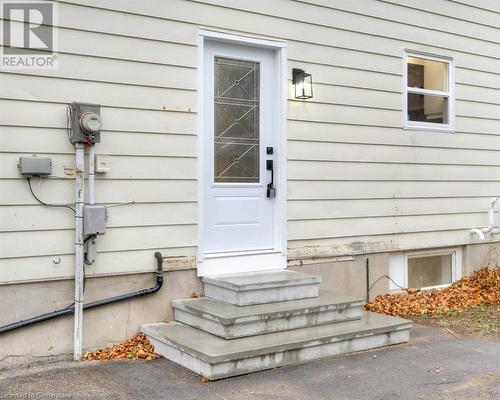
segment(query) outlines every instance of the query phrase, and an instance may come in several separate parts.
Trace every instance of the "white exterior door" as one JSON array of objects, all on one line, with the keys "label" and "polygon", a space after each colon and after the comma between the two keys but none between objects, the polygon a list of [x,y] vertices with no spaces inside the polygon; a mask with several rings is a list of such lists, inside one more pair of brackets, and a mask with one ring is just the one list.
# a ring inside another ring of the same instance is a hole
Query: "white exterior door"
[{"label": "white exterior door", "polygon": [[202,202],[202,244],[201,275],[283,268],[278,242],[276,193],[281,189],[277,187],[279,147],[276,135],[278,122],[276,117],[277,75],[276,57],[274,51],[270,49],[207,40],[204,47],[203,78],[203,150],[204,155],[201,167],[204,178]]}]

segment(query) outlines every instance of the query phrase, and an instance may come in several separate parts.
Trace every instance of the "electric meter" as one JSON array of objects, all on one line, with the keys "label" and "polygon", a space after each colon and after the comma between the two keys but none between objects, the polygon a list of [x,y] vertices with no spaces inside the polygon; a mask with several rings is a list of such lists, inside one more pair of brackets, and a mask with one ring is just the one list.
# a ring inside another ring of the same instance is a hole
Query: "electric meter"
[{"label": "electric meter", "polygon": [[73,143],[80,143],[91,144],[100,142],[100,131],[101,127],[100,106],[96,104],[81,103],[75,102],[69,105],[70,121],[71,121],[70,140]]},{"label": "electric meter", "polygon": [[93,134],[99,131],[101,126],[101,121],[100,117],[97,113],[93,112],[86,112],[81,116],[80,121],[80,126],[82,130],[90,134]]}]

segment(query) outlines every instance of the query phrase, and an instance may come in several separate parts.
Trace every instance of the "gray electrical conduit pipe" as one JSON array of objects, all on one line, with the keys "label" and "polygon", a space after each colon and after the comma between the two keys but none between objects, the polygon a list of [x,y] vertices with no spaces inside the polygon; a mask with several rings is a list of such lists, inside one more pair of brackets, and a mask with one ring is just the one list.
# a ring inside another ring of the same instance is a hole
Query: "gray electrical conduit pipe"
[{"label": "gray electrical conduit pipe", "polygon": [[[163,255],[159,252],[155,252],[154,255],[157,261],[156,281],[156,285],[153,287],[145,289],[100,300],[88,303],[83,305],[83,310],[90,309],[137,297],[145,296],[153,294],[159,291],[163,284]],[[41,322],[58,317],[75,313],[74,312],[74,303],[72,305],[66,308],[52,312],[40,315],[36,317],[16,322],[0,327],[0,334],[20,328],[32,325],[36,323]]]}]

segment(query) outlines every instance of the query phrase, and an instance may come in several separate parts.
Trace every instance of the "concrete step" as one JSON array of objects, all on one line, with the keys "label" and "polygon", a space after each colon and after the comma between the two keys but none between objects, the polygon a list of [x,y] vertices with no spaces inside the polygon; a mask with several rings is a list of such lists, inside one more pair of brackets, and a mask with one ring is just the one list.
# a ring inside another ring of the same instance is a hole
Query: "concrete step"
[{"label": "concrete step", "polygon": [[214,299],[241,306],[310,298],[318,296],[320,278],[316,276],[289,270],[280,270],[278,271],[267,271],[222,275],[207,277],[203,277],[205,296]]},{"label": "concrete step", "polygon": [[239,306],[204,297],[195,299],[174,300],[171,305],[175,310],[175,320],[223,338],[230,339],[308,327],[337,322],[341,322],[360,318],[362,313],[361,307],[364,301],[359,299],[320,291],[319,297],[282,302],[244,306]]},{"label": "concrete step", "polygon": [[318,326],[230,340],[226,340],[183,324],[175,322],[147,324],[141,326],[141,331],[147,335],[157,352],[168,359],[212,380],[318,359],[335,355],[401,343],[408,341],[411,322],[403,319],[372,313],[365,313],[360,320]]}]

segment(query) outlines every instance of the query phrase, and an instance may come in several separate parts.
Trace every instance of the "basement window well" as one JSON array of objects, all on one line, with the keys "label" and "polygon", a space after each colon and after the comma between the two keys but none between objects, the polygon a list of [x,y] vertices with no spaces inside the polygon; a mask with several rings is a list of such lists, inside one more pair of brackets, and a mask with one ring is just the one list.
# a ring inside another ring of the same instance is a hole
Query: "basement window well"
[{"label": "basement window well", "polygon": [[454,127],[454,94],[453,63],[451,59],[417,53],[405,52],[404,57],[403,116],[403,127],[407,129],[415,129],[445,131],[452,131]]},{"label": "basement window well", "polygon": [[444,287],[461,278],[462,262],[461,249],[449,249],[451,250],[417,252],[413,253],[399,253],[391,255],[389,263],[390,276],[396,283],[390,282],[390,289],[393,290],[399,289],[398,286],[415,289],[430,289]]}]

